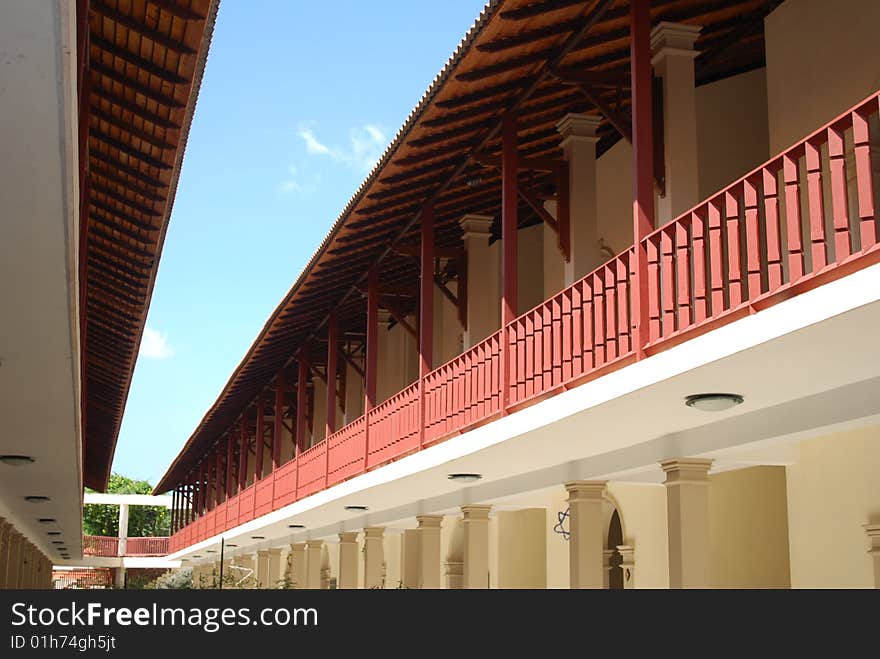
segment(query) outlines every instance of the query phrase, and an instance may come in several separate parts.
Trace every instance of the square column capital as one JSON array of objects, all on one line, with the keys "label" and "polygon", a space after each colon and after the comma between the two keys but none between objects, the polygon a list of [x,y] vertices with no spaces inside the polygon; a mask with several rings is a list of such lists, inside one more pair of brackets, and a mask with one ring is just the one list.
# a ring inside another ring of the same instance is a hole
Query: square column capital
[{"label": "square column capital", "polygon": [[652,66],[656,66],[659,60],[671,55],[695,58],[698,53],[694,48],[694,44],[701,31],[701,27],[678,23],[662,21],[652,29],[651,36]]},{"label": "square column capital", "polygon": [[266,549],[264,550],[258,550],[257,552],[257,556],[260,557],[268,557],[269,555],[270,550]]},{"label": "square column capital", "polygon": [[568,113],[556,125],[557,130],[562,136],[561,148],[565,149],[570,144],[578,142],[583,143],[594,144],[598,142],[597,131],[601,123],[602,117],[598,115],[592,115],[573,113]]},{"label": "square column capital", "polygon": [[460,507],[465,520],[469,521],[474,520],[488,520],[490,511],[492,507],[489,505],[466,505]]},{"label": "square column capital", "polygon": [[385,528],[383,527],[365,527],[364,530],[365,539],[372,538],[377,538],[381,539],[383,536]]},{"label": "square column capital", "polygon": [[266,552],[271,556],[280,556],[282,549],[280,548],[271,548]]},{"label": "square column capital", "polygon": [[494,218],[491,216],[475,214],[466,214],[460,218],[459,223],[463,232],[463,240],[467,241],[469,238],[488,238],[491,233],[491,228]]},{"label": "square column capital", "polygon": [[607,481],[571,481],[564,484],[568,494],[568,502],[596,501],[595,502],[601,501],[605,494]]},{"label": "square column capital", "polygon": [[416,517],[418,524],[418,528],[440,528],[443,519],[443,515],[418,515]]},{"label": "square column capital", "polygon": [[358,537],[358,532],[340,532],[338,535],[340,543],[344,544],[349,543],[357,543]]},{"label": "square column capital", "polygon": [[305,542],[299,542],[297,543],[292,543],[290,546],[290,550],[293,552],[301,552],[305,551],[307,543]]},{"label": "square column capital", "polygon": [[322,540],[308,540],[306,544],[309,549],[319,549],[323,547],[324,541]]},{"label": "square column capital", "polygon": [[868,524],[863,526],[871,544],[870,553],[880,553],[880,524]]},{"label": "square column capital", "polygon": [[714,460],[710,459],[692,458],[673,458],[662,461],[659,463],[666,475],[665,485],[690,484],[708,484],[708,473]]}]

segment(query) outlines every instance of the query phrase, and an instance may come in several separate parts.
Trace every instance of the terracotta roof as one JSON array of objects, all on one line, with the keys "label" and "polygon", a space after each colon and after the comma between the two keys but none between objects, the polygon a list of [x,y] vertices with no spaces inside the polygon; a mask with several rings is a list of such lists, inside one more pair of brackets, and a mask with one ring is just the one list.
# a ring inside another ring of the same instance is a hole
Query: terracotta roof
[{"label": "terracotta roof", "polygon": [[79,60],[81,196],[80,288],[84,484],[99,491],[106,487],[173,202],[187,138],[208,51],[219,0],[81,0],[77,3]]}]

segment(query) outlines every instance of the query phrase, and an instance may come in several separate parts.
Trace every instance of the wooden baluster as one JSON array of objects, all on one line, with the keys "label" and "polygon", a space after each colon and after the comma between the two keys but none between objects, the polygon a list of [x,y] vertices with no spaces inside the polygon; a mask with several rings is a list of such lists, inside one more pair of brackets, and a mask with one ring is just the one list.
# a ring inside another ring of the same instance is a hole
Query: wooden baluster
[{"label": "wooden baluster", "polygon": [[616,289],[616,275],[613,269],[606,265],[601,269],[600,274],[604,282],[605,316],[606,360],[613,361],[617,356],[617,323],[615,307]]},{"label": "wooden baluster", "polygon": [[863,251],[875,245],[877,241],[877,233],[875,215],[874,190],[870,141],[868,118],[855,111],[852,115],[858,201],[860,224],[860,244]]},{"label": "wooden baluster", "polygon": [[522,375],[525,380],[525,397],[531,397],[535,392],[535,372],[539,368],[538,353],[538,349],[536,349],[536,335],[534,317],[534,313],[529,313],[522,321],[525,325],[525,371]]},{"label": "wooden baluster", "polygon": [[628,284],[629,268],[629,254],[624,252],[615,262],[617,285],[616,303],[618,316],[618,350],[621,355],[628,353],[631,349],[630,342],[629,288]]},{"label": "wooden baluster", "polygon": [[585,369],[584,362],[585,362],[584,355],[587,349],[584,338],[583,327],[583,315],[582,300],[583,284],[579,282],[570,288],[571,294],[571,308],[572,342],[571,350],[572,356],[572,377],[576,377],[583,373]]},{"label": "wooden baluster", "polygon": [[562,379],[567,382],[572,378],[573,356],[573,341],[572,312],[572,293],[570,288],[561,293],[562,313],[562,342],[561,346],[562,368]]},{"label": "wooden baluster", "polygon": [[584,359],[584,373],[588,372],[595,368],[597,364],[595,338],[593,330],[594,326],[594,303],[592,293],[592,276],[582,281],[582,307]]},{"label": "wooden baluster", "polygon": [[760,233],[758,213],[758,193],[755,179],[749,178],[743,182],[743,198],[746,240],[745,244],[748,290],[748,299],[753,299],[759,296],[763,289],[762,284],[760,241]]},{"label": "wooden baluster", "polygon": [[678,307],[677,312],[677,326],[679,330],[688,327],[692,323],[690,298],[692,290],[690,260],[690,246],[688,226],[689,222],[682,219],[676,222],[674,226],[675,236],[676,275]]},{"label": "wooden baluster", "polygon": [[552,386],[555,386],[562,381],[562,366],[563,362],[562,345],[562,309],[560,295],[553,297],[549,304],[552,320],[551,336],[552,340]]},{"label": "wooden baluster", "polygon": [[710,258],[709,268],[711,297],[711,315],[716,316],[725,309],[724,279],[723,268],[723,245],[721,211],[722,198],[719,196],[708,203],[709,254]]},{"label": "wooden baluster", "polygon": [[732,310],[743,302],[743,296],[739,224],[739,202],[733,189],[730,189],[724,193],[725,203],[726,230],[728,261],[728,290],[729,306]]},{"label": "wooden baluster", "polygon": [[592,284],[592,306],[595,365],[597,368],[605,363],[606,359],[604,328],[604,285],[601,278],[597,273],[591,276]]},{"label": "wooden baluster", "polygon": [[824,203],[822,186],[821,159],[819,146],[809,143],[805,144],[810,225],[812,268],[813,273],[819,272],[828,264],[824,217]]},{"label": "wooden baluster", "polygon": [[779,208],[777,184],[777,170],[765,166],[762,170],[762,182],[764,203],[767,262],[768,291],[774,291],[782,285],[783,279],[782,260],[780,246]]},{"label": "wooden baluster", "polygon": [[785,186],[786,219],[789,260],[789,281],[793,282],[802,277],[805,270],[804,255],[801,234],[801,228],[798,159],[796,154],[785,154],[783,158],[783,170]]},{"label": "wooden baluster", "polygon": [[691,227],[693,250],[694,275],[693,286],[694,299],[692,317],[695,324],[703,322],[708,317],[708,307],[706,277],[706,223],[701,213],[706,213],[704,208],[699,212],[692,212],[691,217]]},{"label": "wooden baluster", "polygon": [[550,389],[552,385],[553,347],[552,324],[552,314],[549,302],[540,306],[540,312],[542,320],[542,341],[543,345],[542,352],[542,380],[539,381],[540,388],[540,392],[544,392]]},{"label": "wooden baluster", "polygon": [[647,269],[648,279],[647,283],[649,312],[649,341],[656,341],[661,335],[660,292],[661,281],[660,276],[660,240],[659,235],[655,233],[645,239],[647,243],[647,253],[648,265]]},{"label": "wooden baluster", "polygon": [[844,155],[844,139],[843,130],[833,127],[828,127],[827,133],[829,153],[830,186],[834,235],[834,257],[836,262],[840,262],[852,253],[851,239],[850,239],[846,177]]},{"label": "wooden baluster", "polygon": [[674,279],[675,275],[674,266],[672,227],[667,227],[660,231],[661,249],[661,293],[663,309],[662,322],[662,330],[663,336],[668,336],[676,330],[675,315],[675,302],[676,294]]}]

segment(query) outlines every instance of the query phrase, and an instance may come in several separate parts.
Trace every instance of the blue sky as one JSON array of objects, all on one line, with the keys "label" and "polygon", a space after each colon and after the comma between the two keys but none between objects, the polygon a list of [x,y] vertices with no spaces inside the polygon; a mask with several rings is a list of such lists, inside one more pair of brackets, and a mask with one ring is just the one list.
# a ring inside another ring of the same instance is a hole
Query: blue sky
[{"label": "blue sky", "polygon": [[391,0],[319,2],[222,0],[142,343],[112,469],[130,477],[156,482],[215,399],[276,305],[282,299],[348,200],[482,9],[484,0],[446,0],[442,2]]}]

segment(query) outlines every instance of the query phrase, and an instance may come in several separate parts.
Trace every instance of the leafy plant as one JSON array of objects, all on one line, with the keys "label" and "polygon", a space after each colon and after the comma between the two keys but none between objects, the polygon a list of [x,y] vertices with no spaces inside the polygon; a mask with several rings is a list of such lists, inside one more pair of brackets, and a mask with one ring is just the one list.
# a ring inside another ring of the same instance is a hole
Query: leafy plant
[{"label": "leafy plant", "polygon": [[[134,537],[166,536],[170,534],[170,517],[165,506],[131,506],[129,510],[128,531],[127,536]],[[114,537],[118,535],[118,526],[119,506],[108,504],[85,504],[83,514],[83,533],[87,535],[106,536]],[[112,474],[106,492],[116,494],[150,494],[153,488],[147,481],[131,479],[118,474]]]}]

